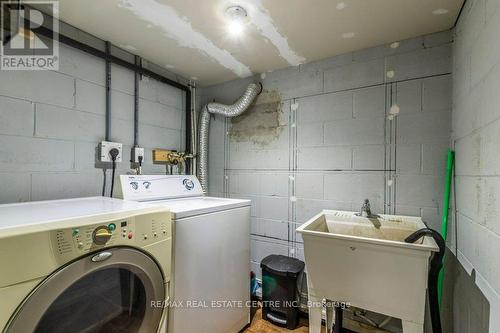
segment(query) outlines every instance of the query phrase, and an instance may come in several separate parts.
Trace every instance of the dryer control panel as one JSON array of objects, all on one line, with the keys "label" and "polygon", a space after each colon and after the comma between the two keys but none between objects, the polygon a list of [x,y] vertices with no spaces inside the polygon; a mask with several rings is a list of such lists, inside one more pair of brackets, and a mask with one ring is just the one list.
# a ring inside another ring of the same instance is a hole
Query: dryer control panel
[{"label": "dryer control panel", "polygon": [[143,247],[148,245],[171,237],[172,233],[170,218],[170,213],[160,213],[153,213],[112,220],[103,221],[97,224],[77,226],[75,227],[51,231],[51,242],[54,249],[54,253],[59,256],[58,260],[65,262],[82,255],[86,253],[113,246],[124,246]]}]

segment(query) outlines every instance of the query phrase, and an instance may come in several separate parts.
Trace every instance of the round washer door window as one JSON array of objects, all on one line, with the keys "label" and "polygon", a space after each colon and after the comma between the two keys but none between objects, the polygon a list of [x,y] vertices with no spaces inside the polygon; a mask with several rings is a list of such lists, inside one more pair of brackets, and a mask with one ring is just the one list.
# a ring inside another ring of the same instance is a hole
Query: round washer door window
[{"label": "round washer door window", "polygon": [[156,332],[160,324],[163,309],[151,305],[165,298],[165,290],[162,273],[155,261],[146,254],[138,250],[130,248],[112,248],[82,258],[55,272],[41,283],[25,300],[11,320],[6,331],[10,333],[23,333],[27,332],[42,333],[148,333]]}]

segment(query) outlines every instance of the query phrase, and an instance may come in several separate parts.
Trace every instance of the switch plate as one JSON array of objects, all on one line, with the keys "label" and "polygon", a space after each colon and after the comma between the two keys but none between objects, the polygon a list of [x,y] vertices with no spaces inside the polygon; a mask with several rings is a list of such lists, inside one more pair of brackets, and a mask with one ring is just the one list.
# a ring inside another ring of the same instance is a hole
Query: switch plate
[{"label": "switch plate", "polygon": [[145,152],[144,148],[138,147],[133,147],[131,153],[131,162],[134,163],[139,164],[139,157],[142,156],[142,164],[144,164],[145,158]]},{"label": "switch plate", "polygon": [[111,156],[110,156],[109,152],[114,148],[118,149],[119,153],[116,158],[116,162],[122,162],[122,145],[123,144],[114,142],[102,141],[100,144],[100,152],[99,156],[101,162],[112,162]]}]

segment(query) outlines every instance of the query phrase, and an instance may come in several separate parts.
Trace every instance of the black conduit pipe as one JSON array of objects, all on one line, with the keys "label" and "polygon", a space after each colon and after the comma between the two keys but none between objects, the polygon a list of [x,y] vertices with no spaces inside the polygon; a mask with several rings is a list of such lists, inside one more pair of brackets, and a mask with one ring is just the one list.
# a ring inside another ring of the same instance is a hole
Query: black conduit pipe
[{"label": "black conduit pipe", "polygon": [[439,252],[433,253],[430,263],[430,269],[428,275],[428,283],[429,303],[433,333],[442,333],[438,294],[438,277],[443,264],[443,260],[446,247],[445,241],[439,232],[429,228],[423,228],[408,236],[404,241],[408,243],[413,243],[425,236],[430,236],[435,240],[439,248]]},{"label": "black conduit pipe", "polygon": [[[138,142],[139,130],[139,85],[140,75],[138,72],[134,72],[134,147],[138,147],[139,146]],[[141,60],[139,56],[135,56],[135,65],[140,67],[141,65]]]},{"label": "black conduit pipe", "polygon": [[[105,68],[106,72],[106,104],[105,131],[105,135],[106,141],[111,141],[111,62],[106,58]],[[107,55],[110,55],[111,43],[107,41],[105,43],[105,50]]]}]

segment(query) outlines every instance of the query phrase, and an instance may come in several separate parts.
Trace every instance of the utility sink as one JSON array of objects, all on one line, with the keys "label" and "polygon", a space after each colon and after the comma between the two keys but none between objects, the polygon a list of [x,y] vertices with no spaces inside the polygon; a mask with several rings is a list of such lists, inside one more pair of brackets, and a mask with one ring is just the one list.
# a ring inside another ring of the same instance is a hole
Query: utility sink
[{"label": "utility sink", "polygon": [[[423,237],[418,243],[405,243],[405,238],[417,230],[427,227],[420,217],[389,215],[378,215],[370,218],[359,216],[354,212],[325,210],[312,218],[297,229],[304,241],[304,247],[310,305],[320,304],[323,299],[338,302],[388,315],[402,320],[404,333],[422,333],[423,329],[429,260],[431,253],[440,250],[432,237]],[[321,307],[310,306],[310,333],[319,333],[321,325]]]}]

